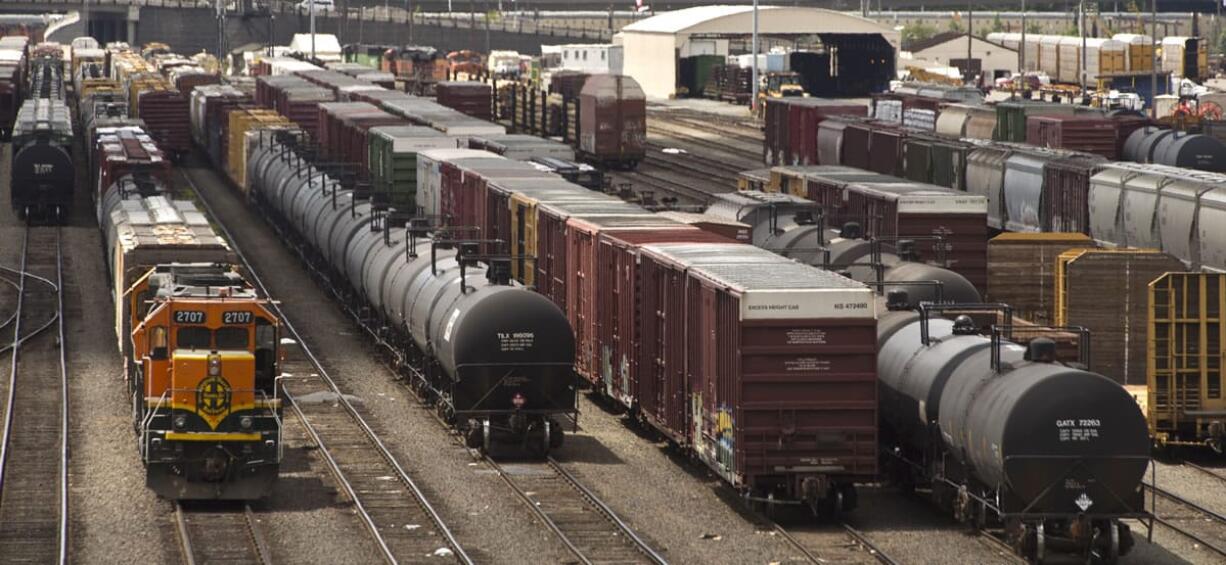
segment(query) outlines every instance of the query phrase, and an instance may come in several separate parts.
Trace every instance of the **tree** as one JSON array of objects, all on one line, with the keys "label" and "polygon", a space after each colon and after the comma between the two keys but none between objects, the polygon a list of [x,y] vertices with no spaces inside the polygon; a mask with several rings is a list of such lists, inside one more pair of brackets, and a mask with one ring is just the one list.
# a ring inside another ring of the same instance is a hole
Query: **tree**
[{"label": "tree", "polygon": [[910,43],[927,39],[935,35],[937,31],[934,27],[918,21],[917,23],[905,26],[901,32],[901,36],[903,43]]},{"label": "tree", "polygon": [[1002,32],[1005,30],[1004,25],[998,12],[994,16],[991,27],[991,32]]},{"label": "tree", "polygon": [[949,20],[948,31],[960,33],[964,31],[962,25],[960,21],[956,19]]}]

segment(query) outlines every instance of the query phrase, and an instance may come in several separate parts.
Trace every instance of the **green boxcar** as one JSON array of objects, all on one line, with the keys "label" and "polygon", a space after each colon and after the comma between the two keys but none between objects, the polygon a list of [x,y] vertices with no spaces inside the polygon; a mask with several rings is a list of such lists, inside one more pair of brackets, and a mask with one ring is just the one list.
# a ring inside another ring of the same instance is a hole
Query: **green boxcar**
[{"label": "green boxcar", "polygon": [[965,176],[967,161],[967,156],[970,149],[969,145],[959,141],[934,142],[931,148],[931,183],[961,191],[966,191]]},{"label": "green boxcar", "polygon": [[446,135],[429,127],[415,126],[379,126],[371,129],[368,136],[368,162],[373,190],[389,193],[391,207],[414,214],[417,210],[416,193],[417,153],[428,149],[455,148],[458,142],[456,137]]},{"label": "green boxcar", "polygon": [[1066,104],[1032,101],[1009,101],[996,104],[997,120],[997,126],[995,132],[995,140],[1023,143],[1026,141],[1026,121],[1028,116],[1037,115],[1072,115],[1075,111],[1076,107],[1070,104]]}]

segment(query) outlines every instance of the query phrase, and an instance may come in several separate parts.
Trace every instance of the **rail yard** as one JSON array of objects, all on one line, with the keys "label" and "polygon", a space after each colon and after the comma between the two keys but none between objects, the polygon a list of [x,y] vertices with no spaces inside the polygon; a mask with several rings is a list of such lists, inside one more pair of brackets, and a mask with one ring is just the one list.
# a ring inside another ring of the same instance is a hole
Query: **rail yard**
[{"label": "rail yard", "polygon": [[[898,32],[843,11],[763,7],[766,52],[745,54],[748,7],[706,6],[656,14],[627,25],[611,45],[542,46],[541,54],[356,44],[319,33],[224,56],[178,52],[175,45],[8,33],[0,36],[0,224],[0,563],[1226,563],[1226,411],[1220,372],[1226,344],[1226,137],[1205,38],[1126,34],[1089,39],[998,31],[981,38],[1018,55],[1015,75],[993,77],[919,62],[896,48]],[[1160,72],[1169,92],[1120,90],[1126,75],[1137,85]]]}]

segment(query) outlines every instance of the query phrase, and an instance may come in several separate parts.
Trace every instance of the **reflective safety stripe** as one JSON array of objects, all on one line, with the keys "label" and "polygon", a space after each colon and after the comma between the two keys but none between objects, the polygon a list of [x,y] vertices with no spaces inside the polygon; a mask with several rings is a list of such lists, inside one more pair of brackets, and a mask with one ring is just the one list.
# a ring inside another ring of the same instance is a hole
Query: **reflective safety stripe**
[{"label": "reflective safety stripe", "polygon": [[165,432],[164,439],[168,441],[200,441],[204,442],[221,441],[258,441],[262,438],[260,433],[210,433],[202,432],[198,433],[192,432]]}]

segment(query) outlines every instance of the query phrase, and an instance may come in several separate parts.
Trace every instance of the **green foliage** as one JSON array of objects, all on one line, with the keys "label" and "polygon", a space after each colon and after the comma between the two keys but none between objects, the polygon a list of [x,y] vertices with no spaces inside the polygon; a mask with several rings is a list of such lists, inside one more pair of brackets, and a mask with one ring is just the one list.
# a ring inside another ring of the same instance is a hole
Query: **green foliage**
[{"label": "green foliage", "polygon": [[917,24],[908,25],[904,27],[901,33],[902,40],[905,44],[930,38],[938,33],[935,27],[922,23],[915,23]]},{"label": "green foliage", "polygon": [[1031,21],[1027,23],[1026,30],[1027,34],[1038,34],[1042,33],[1042,27],[1037,22]]},{"label": "green foliage", "polygon": [[995,13],[990,30],[992,32],[1001,32],[1005,31],[1003,22],[1000,18],[999,13]]},{"label": "green foliage", "polygon": [[949,31],[962,33],[964,30],[962,24],[959,20],[955,19],[949,19],[948,30]]}]

